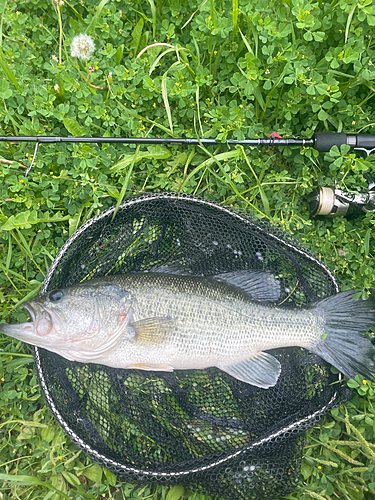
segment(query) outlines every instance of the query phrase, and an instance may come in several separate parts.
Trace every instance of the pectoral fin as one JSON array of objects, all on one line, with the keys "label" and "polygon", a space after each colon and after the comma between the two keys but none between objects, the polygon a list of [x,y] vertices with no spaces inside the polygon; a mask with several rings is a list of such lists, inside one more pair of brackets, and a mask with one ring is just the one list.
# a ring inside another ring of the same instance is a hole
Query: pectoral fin
[{"label": "pectoral fin", "polygon": [[265,352],[261,352],[256,356],[252,358],[233,365],[222,365],[217,367],[226,372],[235,378],[239,380],[261,388],[268,388],[275,385],[279,377],[281,370],[281,366],[278,360],[273,356]]},{"label": "pectoral fin", "polygon": [[151,344],[160,344],[169,338],[174,332],[176,325],[174,320],[169,317],[154,317],[136,321],[130,325],[134,329],[135,333],[134,341],[137,342]]}]

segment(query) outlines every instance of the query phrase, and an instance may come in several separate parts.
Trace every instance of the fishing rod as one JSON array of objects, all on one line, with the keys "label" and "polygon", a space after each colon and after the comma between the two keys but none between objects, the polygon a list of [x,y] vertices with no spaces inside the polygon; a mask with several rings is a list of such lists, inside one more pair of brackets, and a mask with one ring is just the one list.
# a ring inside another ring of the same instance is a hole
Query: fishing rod
[{"label": "fishing rod", "polygon": [[36,154],[39,149],[39,144],[46,143],[57,143],[61,142],[78,143],[107,143],[128,144],[151,145],[201,145],[205,146],[225,144],[232,145],[238,145],[258,147],[263,146],[299,146],[306,147],[315,145],[315,139],[298,139],[300,138],[283,139],[280,135],[273,133],[267,138],[239,140],[229,139],[222,143],[214,139],[207,139],[203,138],[199,139],[189,138],[133,138],[111,137],[79,137],[69,136],[65,137],[61,136],[0,136],[0,141],[15,142],[35,142],[36,144],[31,164],[27,169],[25,175],[27,176],[33,165]]},{"label": "fishing rod", "polygon": [[[239,140],[229,139],[221,143],[215,139],[173,138],[133,138],[111,137],[37,136],[0,136],[0,142],[35,142],[36,144],[32,161],[25,174],[27,176],[33,165],[40,144],[65,142],[74,143],[104,143],[158,145],[201,145],[205,146],[226,144],[234,146],[239,145],[251,147],[261,147],[265,146],[274,147],[290,146],[311,147],[320,152],[328,152],[334,146],[340,147],[346,145],[355,150],[364,152],[368,156],[375,151],[375,134],[317,133],[310,139],[298,138],[282,138],[279,134],[273,133],[267,138],[263,138]],[[357,194],[343,191],[337,188],[323,187],[315,188],[308,200],[308,207],[312,216],[347,216],[354,217],[367,212],[375,212],[375,180],[367,173],[368,190]]]},{"label": "fishing rod", "polygon": [[56,136],[58,137],[46,136],[0,136],[0,141],[34,142],[41,143],[73,142],[76,143],[107,143],[151,145],[149,144],[170,145],[218,145],[222,144],[252,146],[264,146],[269,145],[285,146],[289,145],[296,146],[314,146],[314,139],[300,139],[266,138],[239,140],[229,139],[224,142],[220,142],[215,139],[207,139],[203,138],[199,139],[189,138],[133,138],[111,137],[76,137],[70,136],[66,137]]},{"label": "fishing rod", "polygon": [[375,134],[356,134],[334,133],[321,133],[317,132],[311,139],[298,138],[283,138],[274,132],[267,138],[263,138],[239,140],[229,139],[223,142],[218,141],[215,139],[173,138],[133,138],[111,137],[79,137],[69,136],[65,137],[59,136],[0,136],[0,141],[15,142],[34,142],[38,144],[45,143],[72,142],[79,143],[107,143],[130,144],[191,145],[218,145],[222,144],[235,145],[240,145],[253,147],[270,146],[292,146],[313,147],[321,152],[327,152],[334,146],[340,147],[345,144],[357,150],[363,150],[367,155],[375,151]]},{"label": "fishing rod", "polygon": [[273,133],[267,138],[248,139],[242,140],[229,139],[221,143],[215,139],[198,138],[138,138],[104,137],[44,136],[0,136],[0,142],[35,142],[36,145],[32,161],[26,172],[28,174],[34,162],[36,154],[39,148],[39,144],[64,142],[75,143],[108,143],[150,145],[201,145],[205,146],[226,144],[229,145],[239,145],[253,147],[260,147],[264,146],[275,147],[289,146],[312,147],[321,152],[328,152],[334,145],[339,148],[343,145],[348,145],[356,150],[360,150],[365,152],[367,156],[371,153],[375,151],[375,134],[317,133],[311,139],[298,138],[282,138],[279,134]]}]

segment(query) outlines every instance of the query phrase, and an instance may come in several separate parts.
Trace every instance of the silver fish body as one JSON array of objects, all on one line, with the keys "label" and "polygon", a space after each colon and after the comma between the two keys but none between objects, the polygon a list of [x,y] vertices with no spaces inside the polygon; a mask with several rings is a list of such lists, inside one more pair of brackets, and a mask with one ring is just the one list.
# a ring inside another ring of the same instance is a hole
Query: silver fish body
[{"label": "silver fish body", "polygon": [[216,276],[211,278],[161,273],[134,273],[97,279],[64,289],[52,291],[24,305],[33,322],[19,325],[0,325],[0,329],[3,333],[55,352],[71,360],[98,363],[116,368],[170,371],[177,369],[199,369],[215,366],[244,382],[265,388],[276,385],[281,369],[279,361],[266,351],[274,348],[292,346],[303,347],[321,356],[350,378],[359,373],[370,379],[375,369],[372,344],[369,339],[360,333],[368,330],[375,321],[374,299],[353,301],[354,291],[343,292],[304,308],[285,308],[277,305],[280,293],[280,283],[267,272],[237,271]]},{"label": "silver fish body", "polygon": [[131,342],[125,337],[117,349],[108,357],[107,362],[114,366],[142,364],[149,365],[169,365],[175,369],[189,369],[232,364],[251,358],[260,352],[278,347],[289,346],[307,347],[315,344],[323,334],[321,320],[308,309],[283,309],[268,303],[251,300],[250,296],[239,288],[223,282],[196,277],[143,273],[135,275],[114,276],[113,281],[129,292],[133,298],[134,323],[154,317],[156,331],[159,319],[169,318],[171,322],[171,328],[166,327],[160,334],[142,334],[142,328],[138,340]]}]

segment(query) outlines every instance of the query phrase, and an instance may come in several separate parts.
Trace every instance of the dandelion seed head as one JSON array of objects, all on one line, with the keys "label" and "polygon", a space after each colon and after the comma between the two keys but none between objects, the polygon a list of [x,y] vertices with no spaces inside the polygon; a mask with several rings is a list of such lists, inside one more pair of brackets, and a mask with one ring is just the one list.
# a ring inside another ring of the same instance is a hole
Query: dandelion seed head
[{"label": "dandelion seed head", "polygon": [[73,38],[71,45],[71,56],[82,59],[82,60],[86,60],[90,59],[93,54],[95,50],[95,46],[94,41],[89,35],[84,34],[80,34]]}]

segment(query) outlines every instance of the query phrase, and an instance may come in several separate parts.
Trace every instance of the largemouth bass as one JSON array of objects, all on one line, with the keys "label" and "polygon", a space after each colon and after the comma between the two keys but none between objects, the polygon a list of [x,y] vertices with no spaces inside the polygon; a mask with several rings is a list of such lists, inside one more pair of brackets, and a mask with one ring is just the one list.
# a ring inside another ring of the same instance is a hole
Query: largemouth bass
[{"label": "largemouth bass", "polygon": [[16,325],[0,324],[0,332],[23,341],[52,351],[70,360],[102,364],[116,368],[167,371],[205,368],[215,366],[242,381],[263,388],[275,386],[281,370],[280,362],[266,351],[279,347],[300,346],[320,356],[350,378],[358,374],[370,380],[375,369],[373,358],[374,349],[369,339],[359,332],[366,332],[375,322],[375,306],[373,296],[368,300],[353,301],[354,291],[345,291],[303,308],[284,308],[276,305],[280,294],[280,283],[267,272],[238,271],[211,277],[200,277],[161,273],[134,273],[96,279],[63,289],[53,290],[23,305],[33,321]]}]

